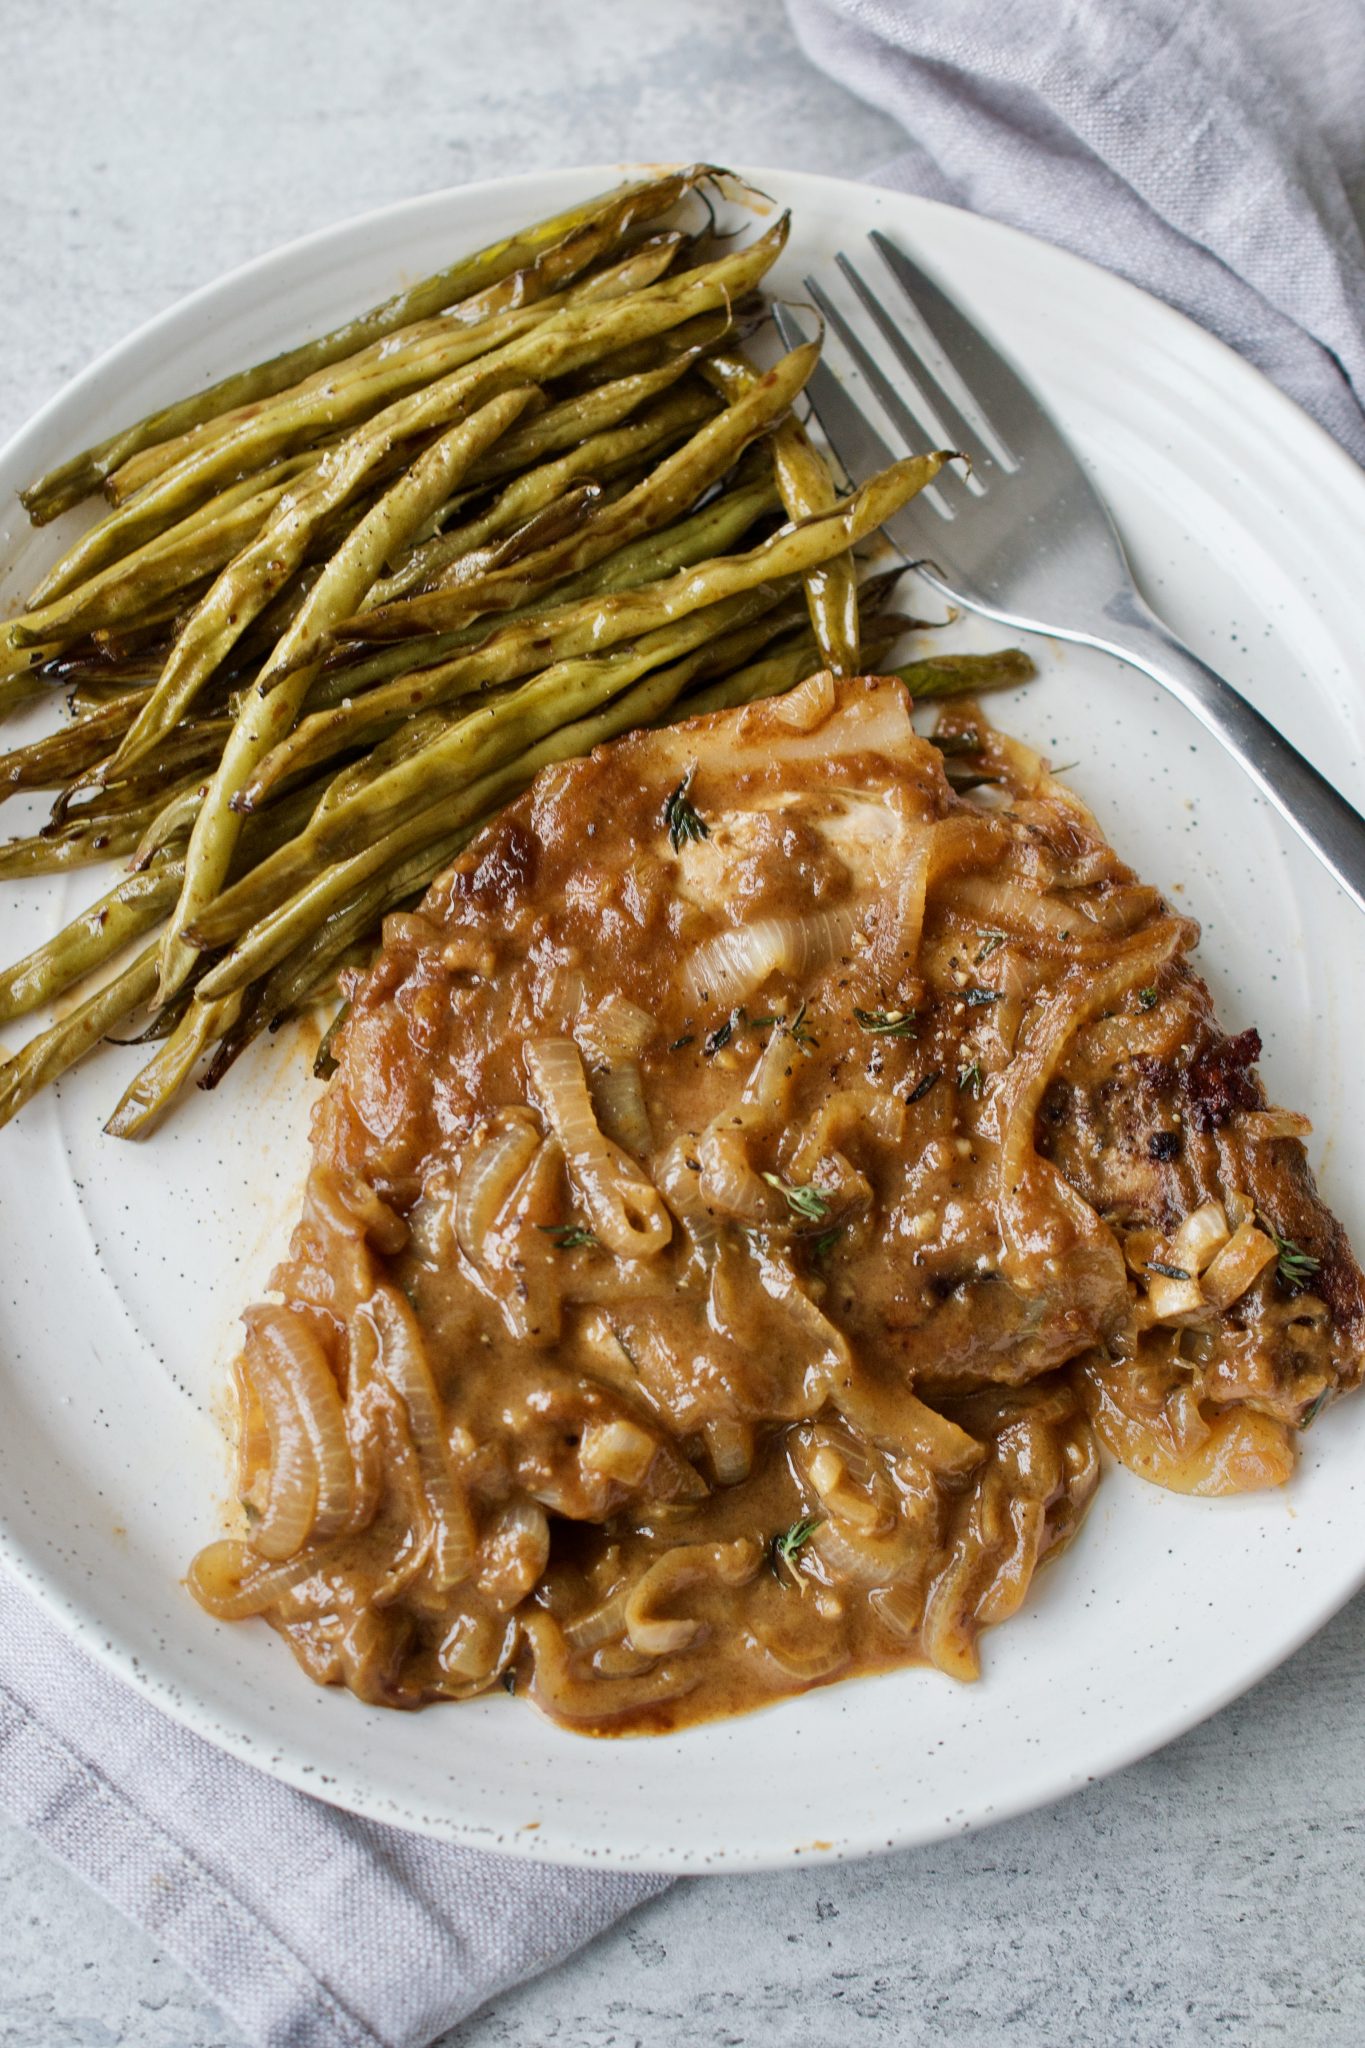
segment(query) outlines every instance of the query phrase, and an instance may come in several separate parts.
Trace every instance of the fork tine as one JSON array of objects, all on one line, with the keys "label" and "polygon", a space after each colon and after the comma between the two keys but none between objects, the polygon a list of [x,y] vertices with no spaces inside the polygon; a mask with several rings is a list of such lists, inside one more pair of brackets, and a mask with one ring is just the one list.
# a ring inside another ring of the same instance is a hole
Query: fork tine
[{"label": "fork tine", "polygon": [[[805,388],[810,403],[850,480],[856,484],[872,472],[890,466],[897,458],[822,358],[817,362]],[[775,310],[775,321],[784,346],[790,349],[803,345],[808,338],[788,308],[780,305]]]},{"label": "fork tine", "polygon": [[[966,454],[978,472],[992,468],[991,458],[980,449],[981,436],[977,428],[968,420],[846,255],[840,252],[836,258],[837,265],[903,367],[916,382],[921,396],[938,416],[951,444]],[[894,389],[884,377],[881,381],[894,396]]]},{"label": "fork tine", "polygon": [[[806,394],[833,452],[854,485],[895,462],[895,455],[850,396],[842,382],[823,359],[819,359],[806,383]],[[891,538],[912,565],[929,553],[928,528],[920,524],[933,488],[919,495],[897,514]],[[809,338],[789,308],[780,304],[774,310],[775,323],[785,348],[802,345]]]},{"label": "fork tine", "polygon": [[[926,452],[936,444],[876,362],[857,333],[814,279],[806,278],[806,288],[829,326],[839,338],[881,403],[888,416],[904,435],[912,453]],[[953,517],[952,504],[945,486],[956,480],[953,472],[945,467],[936,482],[945,515]]]},{"label": "fork tine", "polygon": [[1009,420],[1010,436],[995,428],[1017,459],[1024,444],[1036,433],[1051,444],[1061,439],[1058,427],[1007,361],[927,273],[877,229],[868,237],[969,391],[980,400],[994,427],[997,418]]}]

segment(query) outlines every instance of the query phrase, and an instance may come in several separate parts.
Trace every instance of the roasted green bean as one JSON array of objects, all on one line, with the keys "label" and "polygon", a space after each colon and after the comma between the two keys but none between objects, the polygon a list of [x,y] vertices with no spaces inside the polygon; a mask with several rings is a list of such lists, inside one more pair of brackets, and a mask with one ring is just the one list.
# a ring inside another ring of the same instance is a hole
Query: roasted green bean
[{"label": "roasted green bean", "polygon": [[208,389],[158,411],[64,463],[21,495],[33,523],[41,525],[84,498],[131,455],[214,418],[234,406],[271,396],[303,378],[340,361],[401,328],[497,284],[515,272],[551,268],[548,252],[569,241],[575,244],[568,254],[588,264],[606,243],[594,239],[594,231],[623,238],[635,227],[666,212],[686,191],[716,172],[714,166],[694,165],[597,196],[458,261],[319,338],[219,381]]}]

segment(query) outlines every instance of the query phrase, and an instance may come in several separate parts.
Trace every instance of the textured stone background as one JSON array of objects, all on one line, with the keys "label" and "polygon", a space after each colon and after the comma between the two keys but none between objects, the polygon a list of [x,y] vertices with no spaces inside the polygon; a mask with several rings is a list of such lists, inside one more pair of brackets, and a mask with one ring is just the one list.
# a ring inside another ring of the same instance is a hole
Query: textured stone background
[{"label": "textured stone background", "polygon": [[[1065,2043],[1165,2048],[1175,2042],[1342,2048],[1365,2037],[1365,1944],[1359,1909],[1365,1767],[1358,1740],[1365,1640],[1363,1599],[1256,1692],[1158,1757],[1043,1814],[940,1848],[844,1869],[694,1883],[675,1890],[550,1976],[511,1995],[449,2036],[445,2048],[713,2048],[837,2042],[844,2048],[930,2040],[954,2048]],[[275,243],[388,200],[471,178],[582,161],[702,155],[856,174],[894,152],[896,131],[809,70],[772,0],[232,0],[0,0],[5,95],[0,147],[0,437],[97,352],[191,288]],[[17,1830],[0,1828],[0,2048],[244,2048],[241,2037],[176,1965]]]}]

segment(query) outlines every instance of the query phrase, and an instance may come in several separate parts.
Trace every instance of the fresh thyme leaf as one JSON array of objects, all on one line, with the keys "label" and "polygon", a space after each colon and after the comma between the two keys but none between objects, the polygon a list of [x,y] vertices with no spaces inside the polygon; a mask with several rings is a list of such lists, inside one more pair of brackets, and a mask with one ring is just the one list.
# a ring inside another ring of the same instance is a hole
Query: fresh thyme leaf
[{"label": "fresh thyme leaf", "polygon": [[1311,1284],[1313,1275],[1319,1271],[1321,1262],[1291,1239],[1278,1233],[1268,1219],[1261,1215],[1259,1220],[1274,1244],[1278,1255],[1277,1276],[1283,1288],[1292,1296],[1305,1292]]},{"label": "fresh thyme leaf", "polygon": [[1158,1261],[1148,1261],[1145,1268],[1150,1272],[1173,1280],[1189,1281],[1192,1277],[1189,1271],[1175,1265]]},{"label": "fresh thyme leaf", "polygon": [[576,1224],[538,1225],[537,1229],[552,1239],[557,1250],[566,1252],[584,1248],[598,1248],[600,1241],[590,1228]]},{"label": "fresh thyme leaf", "polygon": [[781,1014],[773,1013],[756,1017],[748,1020],[748,1028],[755,1030],[771,1028],[785,1023],[785,1019]]},{"label": "fresh thyme leaf", "polygon": [[673,1051],[682,1049],[694,1043],[695,1039],[695,1033],[686,1033],[670,1044],[669,1050]]},{"label": "fresh thyme leaf", "polygon": [[707,1034],[703,1041],[702,1051],[705,1057],[711,1057],[730,1042],[734,1031],[734,1017],[730,1016]]},{"label": "fresh thyme leaf", "polygon": [[1158,992],[1155,986],[1147,985],[1137,991],[1137,1000],[1139,1007],[1143,1010],[1149,1010],[1155,1007],[1158,1000]]},{"label": "fresh thyme leaf", "polygon": [[785,1027],[787,1032],[799,1049],[808,1054],[816,1047],[817,1042],[806,1021],[808,1004],[803,999],[792,1019]]},{"label": "fresh thyme leaf", "polygon": [[908,1103],[912,1105],[924,1099],[938,1082],[942,1079],[942,1069],[933,1069],[923,1077],[907,1097]]},{"label": "fresh thyme leaf", "polygon": [[1331,1387],[1325,1387],[1312,1402],[1300,1420],[1298,1426],[1301,1431],[1310,1427],[1330,1397]]},{"label": "fresh thyme leaf", "polygon": [[968,986],[961,991],[961,998],[968,1007],[983,1007],[1003,1000],[1003,991],[989,989],[978,986]]},{"label": "fresh thyme leaf", "polygon": [[991,931],[980,934],[982,942],[980,948],[974,957],[973,964],[979,966],[987,960],[1002,946],[1006,943],[1006,935],[998,931]]},{"label": "fresh thyme leaf", "polygon": [[979,729],[970,726],[958,733],[936,734],[930,736],[930,744],[946,757],[951,757],[980,752],[981,740]]},{"label": "fresh thyme leaf", "polygon": [[913,1011],[864,1010],[855,1006],[853,1013],[855,1020],[864,1031],[880,1036],[909,1038],[917,1035],[918,1015]]},{"label": "fresh thyme leaf", "polygon": [[694,763],[687,771],[682,781],[666,800],[663,811],[663,822],[667,830],[672,849],[677,853],[685,841],[709,838],[709,828],[689,799],[689,793],[695,770]]},{"label": "fresh thyme leaf", "polygon": [[795,1561],[799,1553],[822,1523],[825,1518],[817,1516],[801,1519],[786,1531],[774,1535],[770,1544],[770,1561],[774,1576],[781,1577],[784,1570],[793,1583],[800,1583]]},{"label": "fresh thyme leaf", "polygon": [[818,1223],[824,1222],[830,1211],[829,1201],[818,1189],[810,1185],[792,1185],[773,1173],[765,1171],[761,1177],[784,1197],[793,1214],[805,1222]]},{"label": "fresh thyme leaf", "polygon": [[960,1063],[957,1075],[957,1086],[960,1091],[969,1092],[976,1098],[981,1099],[984,1083],[984,1072],[979,1058],[967,1063]]}]

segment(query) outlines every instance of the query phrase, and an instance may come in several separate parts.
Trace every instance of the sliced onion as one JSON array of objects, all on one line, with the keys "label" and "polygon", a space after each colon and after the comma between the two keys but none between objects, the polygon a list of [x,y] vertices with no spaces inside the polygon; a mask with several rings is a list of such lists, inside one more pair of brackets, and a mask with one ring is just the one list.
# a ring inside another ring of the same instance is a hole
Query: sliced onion
[{"label": "sliced onion", "polygon": [[1229,1240],[1230,1232],[1226,1215],[1221,1204],[1214,1199],[1199,1205],[1185,1217],[1169,1244],[1169,1253],[1165,1261],[1196,1275],[1200,1274]]},{"label": "sliced onion", "polygon": [[754,1452],[754,1429],[748,1422],[718,1417],[703,1424],[702,1434],[717,1482],[722,1485],[735,1485],[747,1478],[752,1470]]},{"label": "sliced onion", "polygon": [[331,1365],[315,1332],[303,1315],[286,1307],[262,1306],[249,1311],[247,1365],[257,1386],[270,1374],[288,1386],[307,1437],[315,1475],[315,1504],[311,1533],[320,1540],[339,1534],[351,1522],[355,1505],[355,1475],[340,1396]]},{"label": "sliced onion", "polygon": [[878,1533],[860,1531],[848,1520],[831,1514],[814,1532],[809,1542],[834,1577],[862,1586],[884,1585],[911,1564],[919,1543],[918,1533],[910,1524],[895,1522]]},{"label": "sliced onion", "polygon": [[1261,1141],[1289,1138],[1304,1138],[1311,1135],[1313,1127],[1310,1119],[1302,1114],[1278,1108],[1250,1111],[1245,1117],[1243,1127],[1248,1138]]},{"label": "sliced onion", "polygon": [[753,1639],[764,1657],[775,1669],[775,1675],[809,1685],[833,1678],[850,1664],[852,1652],[840,1635],[787,1634],[770,1627],[755,1627]]},{"label": "sliced onion", "polygon": [[693,1001],[707,1001],[719,1008],[729,1008],[780,970],[801,982],[848,951],[857,925],[855,910],[847,906],[836,909],[819,909],[797,919],[759,918],[717,934],[696,948],[684,969],[684,987]]},{"label": "sliced onion", "polygon": [[579,1450],[580,1461],[584,1467],[630,1488],[637,1488],[643,1484],[660,1449],[659,1441],[648,1432],[626,1418],[619,1417],[607,1420],[594,1419],[583,1426]]},{"label": "sliced onion", "polygon": [[462,1159],[455,1201],[456,1237],[466,1256],[477,1265],[484,1262],[486,1241],[542,1140],[537,1123],[530,1110],[511,1109],[500,1112],[484,1127]]},{"label": "sliced onion", "polygon": [[482,1532],[476,1557],[475,1582],[480,1592],[501,1612],[511,1610],[531,1593],[547,1567],[550,1547],[549,1523],[541,1506],[528,1499],[518,1499],[505,1505]]},{"label": "sliced onion", "polygon": [[712,1259],[717,1246],[718,1230],[701,1190],[699,1167],[687,1163],[690,1158],[695,1161],[694,1140],[681,1136],[669,1148],[656,1167],[658,1183],[675,1215],[682,1220],[695,1247],[704,1260]]},{"label": "sliced onion", "polygon": [[267,1356],[253,1359],[249,1353],[244,1362],[270,1438],[270,1462],[266,1498],[253,1540],[262,1555],[273,1560],[287,1559],[302,1549],[312,1530],[318,1502],[318,1470],[307,1429],[290,1383],[273,1368]]},{"label": "sliced onion", "polygon": [[701,1625],[697,1620],[679,1617],[665,1620],[650,1610],[695,1584],[714,1580],[729,1587],[743,1584],[756,1573],[762,1552],[752,1539],[741,1538],[728,1543],[702,1543],[677,1546],[658,1559],[638,1579],[627,1596],[625,1610],[627,1639],[632,1647],[643,1654],[661,1656],[685,1648],[696,1639]]},{"label": "sliced onion", "polygon": [[416,1318],[404,1296],[392,1286],[379,1286],[358,1313],[373,1325],[378,1339],[380,1368],[405,1406],[435,1529],[432,1568],[437,1587],[443,1591],[459,1584],[469,1575],[474,1553],[474,1531],[469,1508],[450,1468],[439,1399]]},{"label": "sliced onion", "polygon": [[666,1204],[643,1170],[601,1132],[595,1117],[579,1052],[571,1038],[533,1040],[524,1047],[524,1059],[543,1112],[562,1144],[570,1173],[580,1192],[593,1229],[602,1244],[622,1258],[640,1258],[658,1253],[671,1238],[672,1224]]},{"label": "sliced onion", "polygon": [[885,1627],[902,1642],[915,1642],[918,1638],[924,1611],[923,1588],[914,1579],[902,1579],[890,1585],[876,1589],[868,1595],[868,1605]]},{"label": "sliced onion", "polygon": [[575,1650],[591,1649],[601,1644],[621,1637],[625,1630],[625,1588],[620,1588],[608,1598],[576,1619],[562,1624],[565,1641]]},{"label": "sliced onion", "polygon": [[658,1029],[657,1020],[647,1011],[636,1005],[618,991],[613,991],[598,1006],[575,1022],[573,1033],[575,1039],[591,1060],[612,1064],[621,1059],[633,1059],[648,1045]]},{"label": "sliced onion", "polygon": [[264,1567],[259,1549],[243,1542],[224,1539],[206,1546],[194,1557],[185,1580],[189,1590],[201,1607],[221,1620],[236,1620],[262,1613],[303,1581],[334,1566],[340,1559],[339,1547],[315,1551]]},{"label": "sliced onion", "polygon": [[1263,1270],[1279,1256],[1273,1241],[1250,1220],[1244,1220],[1202,1273],[1201,1282],[1203,1293],[1212,1306],[1220,1312],[1225,1311],[1250,1288]]},{"label": "sliced onion", "polygon": [[807,733],[817,730],[835,710],[837,699],[833,675],[828,668],[813,674],[796,687],[771,700],[768,715],[779,724],[794,732]]},{"label": "sliced onion", "polygon": [[549,1713],[563,1722],[609,1722],[614,1718],[682,1696],[698,1683],[701,1674],[665,1664],[638,1676],[580,1678],[573,1669],[573,1654],[557,1622],[548,1614],[532,1612],[522,1623],[534,1657],[533,1689]]},{"label": "sliced onion", "polygon": [[706,1130],[696,1148],[701,1164],[699,1191],[706,1208],[753,1223],[768,1221],[776,1208],[772,1191],[749,1162],[745,1132],[723,1117]]},{"label": "sliced onion", "polygon": [[653,1136],[639,1069],[633,1059],[622,1059],[607,1071],[593,1077],[592,1093],[598,1112],[600,1128],[608,1139],[638,1159],[647,1159],[653,1150]]}]

